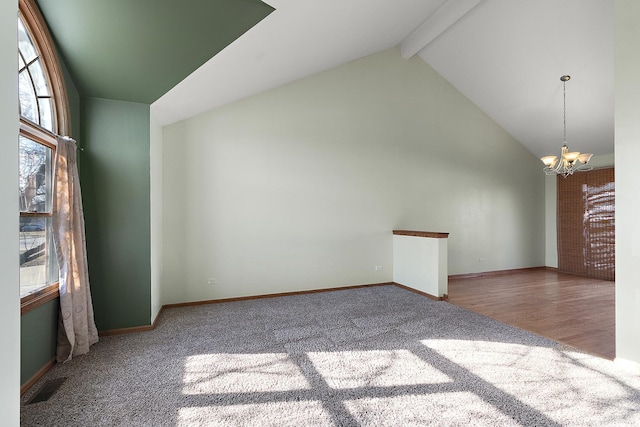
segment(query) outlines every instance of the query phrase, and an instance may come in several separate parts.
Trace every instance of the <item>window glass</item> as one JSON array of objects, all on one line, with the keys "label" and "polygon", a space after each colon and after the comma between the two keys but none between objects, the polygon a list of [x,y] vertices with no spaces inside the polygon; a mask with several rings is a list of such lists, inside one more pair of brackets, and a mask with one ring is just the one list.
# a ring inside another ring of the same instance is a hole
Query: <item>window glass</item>
[{"label": "window glass", "polygon": [[39,98],[39,102],[40,124],[46,129],[52,129],[53,125],[53,115],[51,99],[49,98]]},{"label": "window glass", "polygon": [[52,183],[53,148],[20,134],[19,139],[19,205],[20,209],[19,240],[20,286],[22,296],[26,295],[47,285],[54,283],[58,280],[58,272],[52,242]]},{"label": "window glass", "polygon": [[52,241],[51,217],[37,216],[21,216],[19,225],[20,247],[19,251],[20,275],[20,288],[22,296],[48,285],[54,283],[58,280],[58,271],[55,262]]},{"label": "window glass", "polygon": [[20,135],[19,140],[19,204],[21,212],[37,212],[42,213],[51,211],[51,175],[52,149],[35,141]]},{"label": "window glass", "polygon": [[31,39],[25,25],[19,16],[18,18],[19,38],[18,42],[19,60],[19,87],[20,115],[24,118],[41,126],[45,129],[50,131],[54,131],[54,124],[49,82],[37,50]]},{"label": "window glass", "polygon": [[39,59],[29,65],[29,73],[33,79],[36,92],[37,96],[41,97],[44,96],[49,96],[49,90],[45,75]]},{"label": "window glass", "polygon": [[38,57],[37,51],[22,20],[18,17],[18,48],[20,53],[23,57],[26,63],[30,63],[34,59]]},{"label": "window glass", "polygon": [[27,70],[25,70],[19,73],[19,91],[20,111],[20,115],[26,119],[38,124],[38,111],[36,97],[34,89],[31,83],[31,79]]}]

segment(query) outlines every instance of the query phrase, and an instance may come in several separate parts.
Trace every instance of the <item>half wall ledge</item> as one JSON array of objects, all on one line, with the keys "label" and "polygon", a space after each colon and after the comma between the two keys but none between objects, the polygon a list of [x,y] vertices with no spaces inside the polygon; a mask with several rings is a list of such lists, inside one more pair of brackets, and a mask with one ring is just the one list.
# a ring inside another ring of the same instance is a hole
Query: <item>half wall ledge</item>
[{"label": "half wall ledge", "polygon": [[393,230],[393,282],[415,290],[421,293],[433,296],[438,300],[447,299],[448,289],[448,240],[449,233],[407,230]]},{"label": "half wall ledge", "polygon": [[400,235],[420,237],[431,238],[448,238],[449,234],[448,232],[431,232],[423,231],[401,230],[393,230],[393,235]]}]

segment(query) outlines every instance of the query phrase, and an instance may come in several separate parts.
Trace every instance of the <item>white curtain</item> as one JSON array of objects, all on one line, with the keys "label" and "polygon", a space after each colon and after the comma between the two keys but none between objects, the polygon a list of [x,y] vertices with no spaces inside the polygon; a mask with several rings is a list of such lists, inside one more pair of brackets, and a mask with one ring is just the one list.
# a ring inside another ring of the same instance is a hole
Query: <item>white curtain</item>
[{"label": "white curtain", "polygon": [[98,341],[98,334],[95,324],[88,275],[84,219],[76,158],[77,144],[72,138],[58,137],[53,203],[53,219],[54,243],[59,269],[60,316],[56,357],[58,362],[66,362],[74,356],[87,353],[90,346]]}]

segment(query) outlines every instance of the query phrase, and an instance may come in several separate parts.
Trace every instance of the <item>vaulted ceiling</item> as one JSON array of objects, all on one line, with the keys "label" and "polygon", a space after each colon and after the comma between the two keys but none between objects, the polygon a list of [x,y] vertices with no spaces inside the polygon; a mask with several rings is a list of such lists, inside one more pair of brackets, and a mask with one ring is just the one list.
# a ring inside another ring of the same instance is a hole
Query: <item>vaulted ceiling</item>
[{"label": "vaulted ceiling", "polygon": [[112,0],[94,3],[83,0],[38,0],[62,54],[83,95],[152,103],[152,109],[162,124],[169,124],[329,68],[397,45],[405,59],[416,55],[433,68],[537,156],[557,153],[562,143],[562,74],[573,76],[567,84],[567,135],[570,148],[600,154],[613,153],[613,1],[589,0],[265,0],[268,5],[256,0]]}]

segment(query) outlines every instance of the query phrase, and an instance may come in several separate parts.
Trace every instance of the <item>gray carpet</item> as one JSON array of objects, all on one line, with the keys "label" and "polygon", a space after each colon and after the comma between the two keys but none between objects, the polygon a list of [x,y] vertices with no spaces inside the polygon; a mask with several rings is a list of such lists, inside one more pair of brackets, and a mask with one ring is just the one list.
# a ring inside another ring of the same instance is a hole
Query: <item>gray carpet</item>
[{"label": "gray carpet", "polygon": [[[42,380],[68,377],[59,390],[47,401],[21,406],[23,426],[425,426],[605,426],[640,426],[640,375],[609,361],[581,353],[538,336],[440,301],[436,302],[394,286],[366,288],[164,310],[155,331],[102,338],[88,354],[63,365],[56,365]],[[24,397],[23,404],[38,387],[38,383]]]}]

